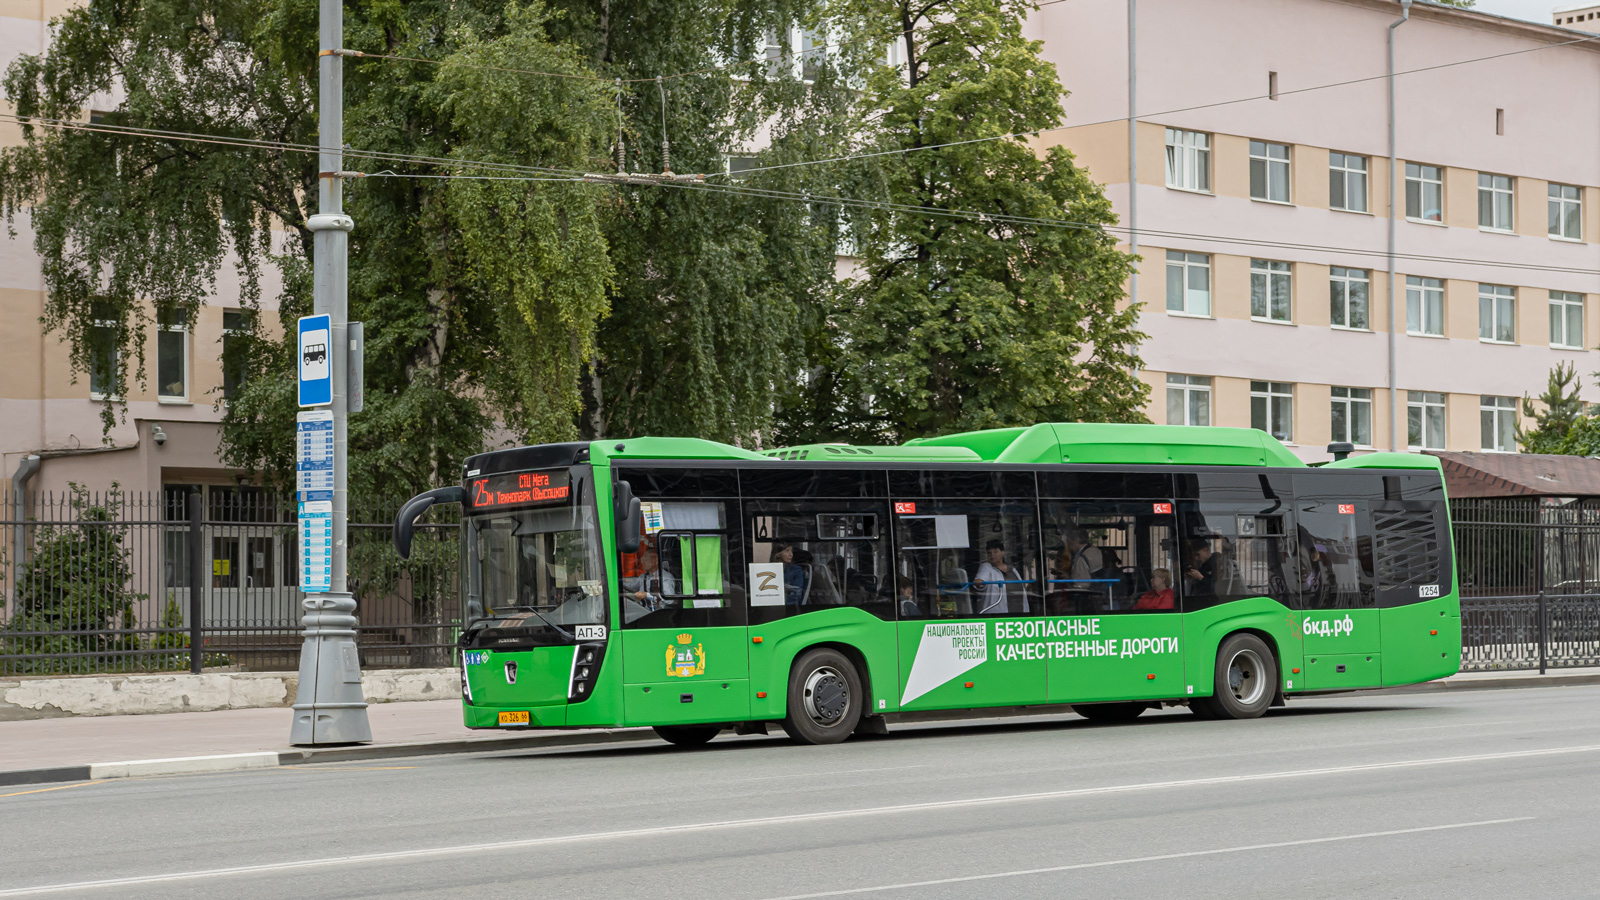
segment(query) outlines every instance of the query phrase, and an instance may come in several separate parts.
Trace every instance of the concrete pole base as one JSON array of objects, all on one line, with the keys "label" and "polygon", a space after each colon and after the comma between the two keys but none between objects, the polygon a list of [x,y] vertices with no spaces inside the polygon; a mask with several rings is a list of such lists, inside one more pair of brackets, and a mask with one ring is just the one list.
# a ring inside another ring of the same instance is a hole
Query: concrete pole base
[{"label": "concrete pole base", "polygon": [[372,737],[362,687],[356,636],[355,599],[348,593],[309,594],[303,602],[304,637],[290,743],[299,746],[372,742]]}]

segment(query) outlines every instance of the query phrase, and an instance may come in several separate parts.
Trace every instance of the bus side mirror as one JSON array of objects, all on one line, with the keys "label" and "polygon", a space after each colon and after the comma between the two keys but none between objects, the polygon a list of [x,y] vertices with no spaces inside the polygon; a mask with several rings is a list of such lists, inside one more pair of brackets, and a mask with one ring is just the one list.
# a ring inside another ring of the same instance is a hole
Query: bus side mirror
[{"label": "bus side mirror", "polygon": [[642,526],[642,515],[640,502],[633,492],[630,484],[626,481],[618,481],[615,496],[615,516],[617,532],[617,543],[619,552],[630,554],[638,552],[640,545],[640,533]]},{"label": "bus side mirror", "polygon": [[415,520],[437,503],[463,503],[465,492],[461,486],[452,486],[428,491],[419,495],[406,502],[401,508],[396,518],[394,529],[394,544],[399,555],[403,560],[409,558]]}]

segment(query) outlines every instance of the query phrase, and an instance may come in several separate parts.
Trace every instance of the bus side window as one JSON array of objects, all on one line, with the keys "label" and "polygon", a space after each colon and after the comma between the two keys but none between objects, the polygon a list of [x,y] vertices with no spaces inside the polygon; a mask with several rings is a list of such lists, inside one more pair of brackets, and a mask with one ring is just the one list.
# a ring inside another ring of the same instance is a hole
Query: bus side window
[{"label": "bus side window", "polygon": [[894,586],[888,560],[885,526],[887,509],[881,500],[843,498],[807,500],[746,500],[744,510],[752,564],[771,567],[782,593],[781,603],[771,591],[761,593],[751,586],[751,622],[758,623],[819,609],[854,606],[881,618],[892,619]]},{"label": "bus side window", "polygon": [[[1047,612],[1053,615],[1082,615],[1106,613],[1176,611],[1175,585],[1180,576],[1171,501],[1104,501],[1044,502],[1041,507],[1045,530],[1048,591],[1046,595]],[[1164,576],[1165,587],[1157,586]]]},{"label": "bus side window", "polygon": [[650,628],[701,627],[745,624],[743,596],[724,576],[730,567],[730,556],[738,552],[737,540],[728,528],[727,504],[721,501],[660,499],[642,499],[645,534],[631,568],[636,575],[621,575],[623,619],[626,626]]},{"label": "bus side window", "polygon": [[1315,472],[1295,475],[1295,512],[1301,604],[1308,609],[1372,608],[1376,605],[1374,544],[1372,526],[1374,505],[1383,503],[1384,481],[1379,473],[1357,471]]}]

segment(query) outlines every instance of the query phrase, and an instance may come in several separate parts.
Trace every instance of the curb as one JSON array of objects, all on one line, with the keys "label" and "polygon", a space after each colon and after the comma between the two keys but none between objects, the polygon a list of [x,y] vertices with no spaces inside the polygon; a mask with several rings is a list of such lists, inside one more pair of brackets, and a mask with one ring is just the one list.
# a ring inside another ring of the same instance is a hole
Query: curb
[{"label": "curb", "polygon": [[1450,691],[1502,689],[1590,685],[1600,684],[1600,673],[1566,674],[1552,674],[1541,675],[1535,674],[1509,676],[1491,679],[1468,678],[1464,679],[1447,679],[1363,692],[1388,694]]},{"label": "curb", "polygon": [[[0,772],[0,787],[134,777],[212,773],[322,763],[482,752],[495,752],[636,742],[650,738],[649,728],[544,733],[381,745],[361,745],[101,763]],[[1394,694],[1588,685],[1600,684],[1600,673],[1507,676],[1493,679],[1447,679],[1400,687],[1361,691],[1365,694]],[[905,724],[1069,712],[1067,705],[1042,707],[958,710],[896,715],[891,720]]]}]

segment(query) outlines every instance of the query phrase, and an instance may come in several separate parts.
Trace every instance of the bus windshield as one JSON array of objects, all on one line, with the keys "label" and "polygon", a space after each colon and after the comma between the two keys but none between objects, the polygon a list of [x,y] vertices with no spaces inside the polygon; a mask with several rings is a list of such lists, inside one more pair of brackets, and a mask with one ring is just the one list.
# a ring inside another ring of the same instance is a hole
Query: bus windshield
[{"label": "bus windshield", "polygon": [[541,621],[559,626],[605,623],[605,608],[602,566],[593,509],[583,504],[564,507],[502,512],[469,516],[466,521],[468,543],[464,621],[468,626],[481,619],[523,614],[533,626]]}]

